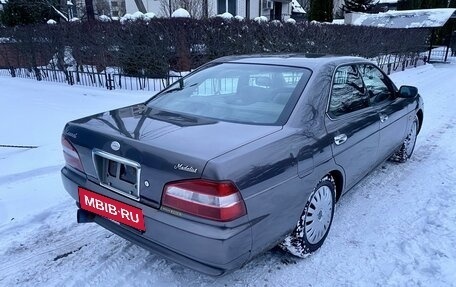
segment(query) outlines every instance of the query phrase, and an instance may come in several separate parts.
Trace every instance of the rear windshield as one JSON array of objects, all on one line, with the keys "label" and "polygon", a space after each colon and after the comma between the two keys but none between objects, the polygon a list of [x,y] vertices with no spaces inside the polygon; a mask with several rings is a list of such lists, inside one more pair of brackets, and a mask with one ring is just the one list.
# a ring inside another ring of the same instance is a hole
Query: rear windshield
[{"label": "rear windshield", "polygon": [[175,83],[147,102],[149,107],[174,113],[200,117],[205,117],[217,120],[254,124],[264,124],[273,125],[282,124],[288,117],[311,74],[309,69],[284,66],[250,64],[222,63],[201,70]]}]

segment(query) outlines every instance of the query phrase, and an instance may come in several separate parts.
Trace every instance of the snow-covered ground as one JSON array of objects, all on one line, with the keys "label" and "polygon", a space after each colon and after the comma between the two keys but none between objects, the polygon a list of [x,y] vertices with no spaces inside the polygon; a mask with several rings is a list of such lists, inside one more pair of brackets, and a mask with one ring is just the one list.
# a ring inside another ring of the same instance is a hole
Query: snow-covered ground
[{"label": "snow-covered ground", "polygon": [[60,172],[63,162],[60,144],[60,134],[65,122],[82,116],[141,101],[149,97],[151,93],[115,91],[0,77],[0,145],[31,145],[39,148],[25,149],[0,147],[0,286],[223,286],[456,286],[456,110],[454,106],[456,95],[456,59],[450,64],[427,65],[391,75],[395,83],[417,85],[425,101],[425,121],[412,159],[406,164],[384,163],[341,199],[337,206],[333,227],[322,249],[307,259],[296,259],[274,249],[256,258],[241,269],[220,278],[212,278],[177,265],[128,242],[94,224],[76,224],[76,207],[61,185]]}]

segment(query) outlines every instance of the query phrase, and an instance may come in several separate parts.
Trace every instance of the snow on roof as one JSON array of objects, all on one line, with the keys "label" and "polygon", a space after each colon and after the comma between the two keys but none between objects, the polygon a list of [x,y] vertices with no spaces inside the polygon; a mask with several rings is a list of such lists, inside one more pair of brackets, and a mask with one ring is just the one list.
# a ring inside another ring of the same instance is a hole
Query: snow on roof
[{"label": "snow on roof", "polygon": [[291,2],[292,12],[297,13],[305,14],[306,12],[303,8],[299,3],[297,0],[292,0]]},{"label": "snow on roof", "polygon": [[188,11],[182,8],[180,8],[176,10],[172,13],[171,17],[176,18],[190,18],[190,15]]},{"label": "snow on roof", "polygon": [[[347,24],[369,26],[393,28],[419,28],[438,27],[442,27],[456,11],[456,9],[448,8],[440,8],[438,9],[405,10],[401,11],[390,11],[383,13],[374,14],[358,13],[350,13],[353,20],[344,22]],[[349,16],[346,20],[351,17]]]}]

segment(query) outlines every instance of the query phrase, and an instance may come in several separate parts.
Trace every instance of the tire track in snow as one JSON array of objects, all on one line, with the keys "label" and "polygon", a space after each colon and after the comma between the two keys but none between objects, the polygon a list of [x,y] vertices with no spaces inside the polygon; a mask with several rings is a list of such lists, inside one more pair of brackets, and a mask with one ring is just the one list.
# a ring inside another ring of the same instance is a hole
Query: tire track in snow
[{"label": "tire track in snow", "polygon": [[62,165],[56,165],[52,166],[49,166],[35,169],[24,172],[12,174],[4,176],[0,176],[0,186],[10,184],[19,181],[29,180],[34,177],[45,175],[57,172],[62,168]]},{"label": "tire track in snow", "polygon": [[[356,210],[359,214],[355,220],[340,219],[336,212],[335,221],[327,243],[332,248],[336,249],[345,242],[352,244],[363,253],[363,245],[373,244],[365,247],[373,250],[364,259],[366,263],[361,270],[370,267],[371,262],[383,257],[389,267],[380,266],[380,272],[383,276],[378,281],[380,286],[416,286],[430,284],[434,286],[443,286],[451,282],[456,282],[456,277],[449,275],[441,266],[445,266],[445,260],[456,259],[455,253],[449,255],[442,252],[435,246],[425,246],[433,236],[428,229],[434,230],[434,226],[445,229],[438,230],[438,235],[445,239],[452,238],[448,236],[449,228],[456,220],[456,212],[451,213],[452,208],[448,206],[449,202],[456,206],[456,197],[452,188],[456,180],[453,164],[452,175],[436,161],[446,160],[440,156],[445,149],[445,143],[451,142],[450,138],[456,135],[456,118],[453,116],[445,123],[427,132],[425,138],[418,137],[418,143],[413,156],[406,164],[386,163],[374,171],[341,200],[343,207],[342,217],[356,218],[353,214]],[[364,224],[363,219],[367,214],[369,229],[378,232],[378,240],[369,238],[369,234],[359,234],[359,226]],[[449,185],[435,188],[435,183],[428,181],[426,177],[440,179]],[[455,250],[449,246],[456,246],[455,238],[442,244],[447,246],[446,250]],[[426,276],[436,278],[434,283],[426,281]],[[373,273],[379,273],[378,266],[372,265]],[[440,245],[438,236],[434,234],[436,245]],[[390,240],[391,234],[400,241],[396,242]],[[353,281],[355,286],[364,286],[359,282]],[[359,274],[347,272],[349,277]],[[389,260],[385,253],[392,253]],[[347,230],[351,231],[348,236],[344,234]],[[421,279],[420,274],[426,274]],[[436,191],[436,195],[431,194]],[[379,214],[379,218],[374,217]],[[335,239],[338,243],[334,244]],[[443,218],[447,220],[438,220]]]},{"label": "tire track in snow", "polygon": [[[424,268],[423,272],[438,270],[435,261],[427,265],[419,265],[411,258],[432,254],[431,258],[445,258],[448,254],[443,253],[433,246],[428,248],[420,245],[419,241],[430,241],[426,237],[435,232],[439,235],[446,231],[438,219],[444,217],[452,218],[451,207],[443,209],[447,212],[438,210],[447,198],[449,206],[456,201],[448,196],[449,188],[436,196],[443,198],[435,203],[426,198],[427,209],[423,209],[401,223],[401,218],[395,219],[388,213],[389,201],[399,200],[397,204],[415,204],[414,200],[400,200],[412,194],[404,194],[403,184],[411,184],[410,176],[425,165],[436,164],[430,159],[440,156],[439,143],[448,131],[454,131],[455,119],[445,111],[432,121],[438,128],[425,124],[426,130],[419,136],[414,156],[406,165],[387,163],[374,171],[341,200],[336,211],[335,223],[323,248],[311,257],[286,266],[280,261],[287,256],[271,250],[253,260],[242,269],[221,278],[214,279],[189,270],[150,253],[92,224],[79,226],[74,223],[74,210],[68,206],[52,213],[56,216],[41,216],[40,228],[14,225],[9,229],[2,228],[0,251],[0,285],[47,285],[61,286],[66,285],[96,285],[199,286],[279,286],[288,285],[303,286],[304,282],[314,286],[360,286],[364,283],[372,287],[377,281],[377,286],[393,285],[399,282],[405,286],[414,282],[400,281],[416,275],[420,268]],[[362,216],[364,211],[370,216],[368,221],[375,225],[375,216],[383,216],[384,220],[398,220],[391,223],[396,229],[408,224],[412,228],[397,239],[402,242],[395,242],[378,234],[380,245],[362,248],[365,239],[359,235],[376,226],[359,229],[357,218]],[[359,267],[351,265],[354,270],[345,270],[343,266],[332,267],[333,262],[341,264],[347,261],[343,249],[353,247],[360,252],[354,257]],[[398,253],[391,254],[393,267],[377,271],[385,251],[376,249],[387,248]],[[438,90],[434,83],[446,75],[429,77],[428,82],[419,83]],[[55,256],[74,250],[84,245],[80,251],[54,262]],[[7,180],[15,183],[14,175],[0,177],[0,184]],[[14,233],[28,232],[27,236],[20,236],[20,241],[14,241]],[[455,183],[454,174],[447,177],[442,174],[441,179]],[[22,176],[36,176],[29,170]],[[445,101],[433,106],[445,107]],[[350,214],[356,220],[346,221]],[[378,261],[376,265],[364,257]],[[373,274],[364,274],[371,269]],[[27,250],[21,250],[21,243]],[[431,276],[438,277],[438,272]],[[453,118],[446,123],[448,117]],[[6,251],[12,251],[7,256]]]},{"label": "tire track in snow", "polygon": [[[447,145],[453,142],[452,138],[456,135],[455,128],[456,121],[452,119],[442,127],[430,134],[425,143],[420,147],[421,155],[416,158],[417,167],[430,166],[420,178],[413,169],[410,174],[416,178],[414,186],[417,190],[422,189],[424,193],[415,195],[423,200],[414,202],[422,205],[417,210],[414,221],[408,222],[408,231],[397,244],[400,257],[395,258],[396,267],[384,283],[390,286],[418,286],[422,285],[437,286],[456,286],[456,275],[453,270],[446,270],[456,260],[456,252],[454,248],[456,244],[456,239],[450,235],[455,232],[454,223],[456,219],[456,210],[452,207],[456,205],[456,197],[454,186],[456,179],[455,164],[448,161],[448,156],[456,152],[454,145]],[[404,187],[404,183],[400,183],[399,187]],[[433,179],[431,182],[427,178]]]},{"label": "tire track in snow", "polygon": [[[33,220],[23,224],[12,222],[3,226],[0,250],[0,282],[4,281],[7,287],[17,284],[27,284],[28,281],[33,282],[35,276],[42,274],[46,274],[49,267],[61,264],[66,258],[53,262],[57,256],[82,248],[77,253],[83,252],[85,245],[94,243],[93,239],[108,233],[103,229],[99,228],[79,225],[75,222],[75,210],[73,200],[69,200],[61,206],[48,209],[37,216]],[[19,269],[21,276],[15,278],[18,274]],[[19,235],[20,240],[14,239]],[[12,284],[7,284],[8,280]]]}]

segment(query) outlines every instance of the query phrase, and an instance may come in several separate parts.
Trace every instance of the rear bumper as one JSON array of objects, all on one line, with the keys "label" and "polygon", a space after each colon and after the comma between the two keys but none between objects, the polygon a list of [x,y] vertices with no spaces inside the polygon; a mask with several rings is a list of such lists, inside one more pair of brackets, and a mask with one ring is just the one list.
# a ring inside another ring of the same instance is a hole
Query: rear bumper
[{"label": "rear bumper", "polygon": [[146,232],[141,232],[124,225],[117,224],[103,217],[88,212],[90,217],[93,216],[93,221],[114,233],[144,248],[180,264],[209,275],[218,276],[231,270],[239,268],[250,259],[251,241],[251,229],[247,223],[233,228],[222,226],[215,226],[193,221],[169,214],[144,204],[130,199],[104,188],[67,168],[62,168],[62,181],[67,192],[78,202],[78,185],[103,195],[143,209],[146,228]]}]

